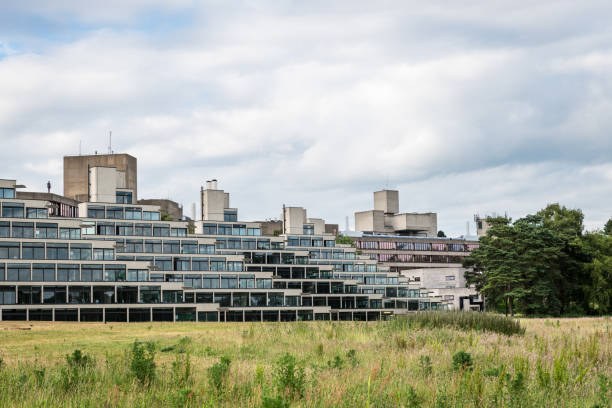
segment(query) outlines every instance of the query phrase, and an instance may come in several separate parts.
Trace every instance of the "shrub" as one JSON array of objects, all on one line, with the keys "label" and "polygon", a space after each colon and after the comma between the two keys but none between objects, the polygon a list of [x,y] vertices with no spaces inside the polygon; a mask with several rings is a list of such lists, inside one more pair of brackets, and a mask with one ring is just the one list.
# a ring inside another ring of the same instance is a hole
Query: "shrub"
[{"label": "shrub", "polygon": [[142,342],[135,341],[132,346],[130,357],[130,368],[131,372],[138,380],[142,384],[149,384],[154,380],[156,365],[154,360],[155,356],[155,344],[151,342],[142,343]]},{"label": "shrub", "polygon": [[231,362],[231,360],[229,357],[223,356],[220,361],[212,365],[208,370],[209,378],[209,382],[212,388],[214,388],[218,392],[222,391],[222,388],[228,373]]},{"label": "shrub", "polygon": [[431,358],[427,355],[421,355],[419,358],[419,367],[422,373],[426,376],[431,374],[432,373],[432,369]]},{"label": "shrub", "polygon": [[191,367],[190,352],[185,354],[177,354],[175,360],[172,364],[172,375],[174,383],[179,386],[183,386],[190,382],[191,378]]},{"label": "shrub", "polygon": [[275,374],[274,374],[279,394],[284,395],[290,398],[301,397],[303,396],[305,388],[305,375],[303,367],[298,366],[295,357],[288,353],[286,353],[278,360]]},{"label": "shrub", "polygon": [[66,361],[69,367],[84,368],[89,366],[93,364],[93,359],[85,354],[82,353],[80,349],[75,349],[71,355],[66,355]]},{"label": "shrub", "polygon": [[453,355],[452,359],[453,365],[454,370],[467,370],[472,368],[473,364],[472,359],[470,354],[464,351],[459,351]]},{"label": "shrub", "polygon": [[333,360],[328,360],[328,362],[327,363],[330,368],[334,368],[339,369],[343,368],[344,364],[344,362],[341,356],[337,355],[336,355]]},{"label": "shrub", "polygon": [[282,398],[282,396],[271,397],[269,396],[263,396],[262,401],[261,408],[289,408],[290,404]]},{"label": "shrub", "polygon": [[401,316],[396,316],[390,321],[389,328],[392,330],[403,330],[410,327],[425,328],[451,328],[465,330],[473,330],[494,332],[507,335],[523,335],[525,331],[520,325],[518,320],[500,315],[489,313],[472,312],[462,311],[424,311]]}]

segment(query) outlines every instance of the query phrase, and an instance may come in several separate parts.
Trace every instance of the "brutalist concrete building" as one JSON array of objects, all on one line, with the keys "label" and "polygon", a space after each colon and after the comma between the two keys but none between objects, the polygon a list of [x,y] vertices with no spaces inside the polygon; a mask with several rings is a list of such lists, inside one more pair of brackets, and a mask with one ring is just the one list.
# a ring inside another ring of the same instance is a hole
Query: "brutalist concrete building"
[{"label": "brutalist concrete building", "polygon": [[186,220],[164,220],[159,206],[138,203],[136,158],[123,154],[68,157],[64,159],[64,195],[20,193],[17,180],[0,180],[0,319],[5,320],[83,321],[281,321],[312,320],[374,320],[421,310],[453,308],[453,303],[431,293],[420,282],[396,272],[353,247],[336,243],[336,236],[327,232],[324,220],[307,218],[305,210],[295,207],[283,208],[283,229],[273,235],[263,235],[261,223],[239,221],[238,209],[230,206],[230,196],[213,180],[200,189],[202,208],[201,219],[191,223]]}]

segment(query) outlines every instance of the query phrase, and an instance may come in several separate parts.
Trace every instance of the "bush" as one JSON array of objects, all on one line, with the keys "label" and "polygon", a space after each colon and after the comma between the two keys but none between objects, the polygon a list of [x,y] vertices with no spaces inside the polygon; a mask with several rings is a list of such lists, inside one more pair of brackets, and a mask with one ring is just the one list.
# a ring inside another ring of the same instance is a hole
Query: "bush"
[{"label": "bush", "polygon": [[470,354],[464,351],[459,351],[453,355],[452,359],[453,365],[454,370],[467,370],[472,368],[473,364],[472,359]]},{"label": "bush", "polygon": [[75,349],[71,355],[66,355],[66,361],[69,367],[84,368],[89,366],[93,364],[93,359],[85,354],[82,353],[80,349]]},{"label": "bush", "polygon": [[142,384],[150,384],[155,378],[155,373],[156,365],[154,360],[155,356],[155,344],[151,342],[144,343],[135,341],[132,346],[130,358],[130,368],[131,372],[138,380]]},{"label": "bush", "polygon": [[222,391],[222,388],[228,373],[231,361],[229,357],[223,356],[220,361],[212,365],[208,370],[209,378],[209,382],[212,388],[214,388],[218,392]]},{"label": "bush", "polygon": [[289,408],[289,403],[284,400],[281,396],[272,397],[268,396],[263,396],[262,401],[261,408]]},{"label": "bush", "polygon": [[389,328],[392,330],[404,330],[407,328],[450,328],[464,330],[488,331],[508,335],[524,335],[525,329],[520,326],[519,321],[515,319],[496,314],[475,312],[459,311],[424,311],[400,316],[396,316],[390,321]]},{"label": "bush", "polygon": [[303,397],[305,386],[305,375],[303,367],[299,367],[294,356],[286,352],[278,361],[276,371],[274,375],[276,381],[279,394],[287,396],[288,398]]}]

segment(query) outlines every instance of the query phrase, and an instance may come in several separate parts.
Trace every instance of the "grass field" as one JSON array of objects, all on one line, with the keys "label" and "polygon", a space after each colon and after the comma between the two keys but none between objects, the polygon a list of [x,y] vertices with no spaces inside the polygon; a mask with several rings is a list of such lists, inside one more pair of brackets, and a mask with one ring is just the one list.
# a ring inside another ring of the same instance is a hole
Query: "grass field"
[{"label": "grass field", "polygon": [[[612,387],[612,318],[581,318],[577,319],[532,319],[520,321],[526,334],[509,336],[490,332],[378,322],[238,323],[197,323],[95,324],[0,322],[0,406],[67,407],[199,407],[206,406],[239,407],[282,407],[286,406],[323,407],[503,407],[609,407]],[[146,344],[134,346],[135,340]]]}]

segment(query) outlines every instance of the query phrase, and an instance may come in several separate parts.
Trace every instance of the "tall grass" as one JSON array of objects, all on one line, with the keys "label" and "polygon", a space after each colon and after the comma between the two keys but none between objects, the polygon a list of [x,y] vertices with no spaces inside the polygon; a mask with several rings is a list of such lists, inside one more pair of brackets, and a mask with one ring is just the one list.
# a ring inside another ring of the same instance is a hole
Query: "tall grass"
[{"label": "tall grass", "polygon": [[[450,325],[410,325],[406,322],[316,322],[304,323],[124,324],[0,323],[0,407],[254,407],[275,408],[300,407],[584,407],[610,407],[612,387],[612,319],[561,319],[553,325],[544,320],[530,319],[521,322],[527,332],[521,336],[510,336],[489,330],[458,330]],[[27,324],[31,331],[16,330]]]},{"label": "tall grass", "polygon": [[463,330],[470,330],[485,331],[508,335],[524,335],[525,329],[521,327],[519,320],[503,316],[498,314],[457,311],[427,311],[401,316],[394,317],[391,321],[390,328],[395,329],[418,328],[449,328]]}]

